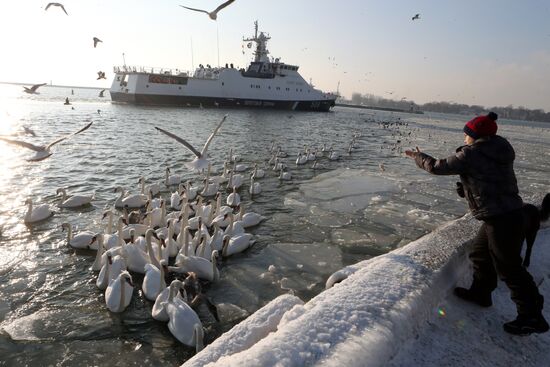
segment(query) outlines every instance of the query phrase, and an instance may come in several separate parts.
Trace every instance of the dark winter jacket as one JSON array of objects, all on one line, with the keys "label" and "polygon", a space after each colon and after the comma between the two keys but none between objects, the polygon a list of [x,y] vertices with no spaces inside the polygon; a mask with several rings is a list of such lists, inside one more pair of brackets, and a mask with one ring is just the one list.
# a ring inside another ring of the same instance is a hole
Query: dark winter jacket
[{"label": "dark winter jacket", "polygon": [[437,175],[448,175],[459,174],[464,190],[464,194],[469,203],[469,207],[476,219],[482,220],[512,211],[521,208],[523,204],[522,200],[518,193],[517,183],[513,168],[513,162],[515,158],[515,153],[508,140],[496,135],[478,139],[471,145],[462,146],[457,149],[455,154],[445,159],[435,159],[426,154],[421,153],[416,156],[416,164],[428,172]]}]

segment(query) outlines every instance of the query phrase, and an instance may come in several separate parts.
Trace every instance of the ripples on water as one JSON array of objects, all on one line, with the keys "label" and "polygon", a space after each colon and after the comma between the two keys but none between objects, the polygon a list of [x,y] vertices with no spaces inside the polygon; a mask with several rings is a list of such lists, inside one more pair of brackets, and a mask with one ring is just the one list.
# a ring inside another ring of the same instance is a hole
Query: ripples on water
[{"label": "ripples on water", "polygon": [[[97,98],[98,90],[76,88],[74,97],[67,88],[42,87],[40,96],[22,95],[20,86],[0,85],[0,135],[19,134],[25,124],[35,130],[37,137],[18,136],[26,141],[49,142],[61,135],[75,131],[91,119],[95,123],[88,131],[56,146],[52,157],[40,163],[26,163],[31,151],[0,143],[0,227],[0,365],[122,365],[181,364],[195,352],[181,345],[172,337],[165,324],[153,320],[150,315],[152,305],[136,290],[131,305],[121,314],[108,313],[102,294],[95,286],[95,274],[90,270],[94,252],[76,252],[67,246],[60,224],[67,221],[80,230],[102,230],[101,211],[113,207],[115,186],[123,186],[136,193],[139,189],[137,182],[141,174],[150,182],[162,181],[167,165],[175,172],[195,181],[199,178],[185,168],[184,163],[192,158],[183,146],[156,132],[152,126],[159,126],[186,138],[196,146],[201,146],[224,113],[231,115],[211,145],[210,152],[215,168],[220,170],[231,146],[242,158],[242,163],[263,165],[270,159],[269,150],[273,141],[289,154],[287,160],[294,179],[281,184],[272,170],[261,182],[263,192],[251,201],[246,186],[241,191],[248,208],[270,218],[252,231],[258,240],[251,250],[220,262],[221,282],[205,286],[206,295],[218,306],[221,322],[216,323],[208,313],[200,311],[208,343],[279,294],[293,292],[305,301],[321,292],[328,275],[343,266],[384,253],[418,238],[443,222],[465,214],[465,204],[456,197],[453,188],[457,177],[435,177],[417,169],[412,162],[394,149],[397,139],[405,149],[416,146],[436,156],[446,156],[462,143],[462,127],[467,117],[435,114],[416,115],[338,108],[332,113],[299,113],[274,111],[153,108],[113,105],[106,99]],[[500,121],[499,133],[509,138],[517,151],[516,172],[522,194],[550,191],[547,174],[550,170],[550,124]],[[37,203],[56,203],[55,191],[64,186],[70,194],[96,193],[93,207],[83,210],[57,210],[53,218],[29,228],[24,225],[25,199],[29,197]],[[313,147],[332,146],[343,156],[339,161],[319,160],[320,168],[313,170],[310,165],[298,168],[294,164],[295,156],[304,144]],[[351,156],[346,151],[354,133],[361,133]],[[382,128],[378,122],[395,122],[399,120],[409,126]],[[74,110],[62,104],[66,95],[72,100]]]}]

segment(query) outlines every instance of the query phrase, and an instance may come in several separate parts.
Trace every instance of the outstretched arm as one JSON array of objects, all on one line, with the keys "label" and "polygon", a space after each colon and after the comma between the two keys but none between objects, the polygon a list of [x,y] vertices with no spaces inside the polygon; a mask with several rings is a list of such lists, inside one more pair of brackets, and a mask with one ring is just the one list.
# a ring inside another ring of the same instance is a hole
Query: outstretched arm
[{"label": "outstretched arm", "polygon": [[418,167],[421,168],[430,173],[438,175],[450,175],[461,174],[465,172],[465,156],[462,150],[455,154],[444,159],[436,159],[427,154],[420,151],[418,147],[416,147],[416,151],[410,150],[405,151],[406,155],[414,159]]}]

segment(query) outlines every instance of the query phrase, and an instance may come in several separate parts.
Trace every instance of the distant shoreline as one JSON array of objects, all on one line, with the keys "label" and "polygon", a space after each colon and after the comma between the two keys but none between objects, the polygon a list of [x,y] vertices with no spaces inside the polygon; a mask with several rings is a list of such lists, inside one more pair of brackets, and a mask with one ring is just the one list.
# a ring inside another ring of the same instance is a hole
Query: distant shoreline
[{"label": "distant shoreline", "polygon": [[340,103],[336,103],[335,106],[342,107],[358,108],[363,109],[379,110],[383,111],[398,112],[406,113],[419,114],[424,114],[424,112],[419,110],[413,110],[413,111],[401,109],[393,108],[379,107],[369,106],[350,104]]},{"label": "distant shoreline", "polygon": [[[99,87],[81,86],[61,85],[54,85],[46,84],[45,86],[49,87],[60,88],[69,88],[90,89],[94,89],[99,90],[108,89],[108,87]],[[0,84],[4,84],[17,85],[26,86],[33,85],[33,83],[10,82],[6,82],[0,81]]]}]

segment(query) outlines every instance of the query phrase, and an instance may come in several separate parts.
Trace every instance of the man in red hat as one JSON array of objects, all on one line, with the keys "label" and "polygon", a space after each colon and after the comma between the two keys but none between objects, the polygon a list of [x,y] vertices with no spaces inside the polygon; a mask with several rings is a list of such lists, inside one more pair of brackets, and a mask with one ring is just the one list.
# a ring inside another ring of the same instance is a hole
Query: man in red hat
[{"label": "man in red hat", "polygon": [[445,159],[436,159],[422,152],[407,150],[406,155],[413,158],[418,166],[430,173],[438,175],[460,175],[461,182],[457,182],[457,191],[460,196],[466,198],[473,216],[483,223],[473,241],[472,250],[469,257],[473,264],[473,281],[469,289],[460,287],[455,288],[454,292],[456,296],[483,307],[490,307],[492,303],[491,293],[497,286],[497,275],[506,283],[511,292],[511,298],[516,303],[518,315],[516,319],[504,324],[504,330],[509,333],[519,335],[547,332],[549,326],[542,314],[544,300],[528,271],[522,266],[521,249],[525,237],[523,205],[519,192],[513,166],[515,155],[514,149],[507,140],[497,134],[497,114],[491,112],[486,115],[477,117],[467,122],[464,128],[464,146],[457,148],[456,153]]}]

